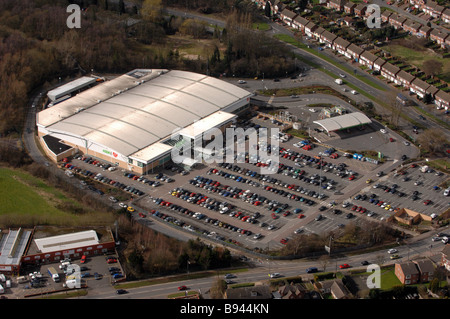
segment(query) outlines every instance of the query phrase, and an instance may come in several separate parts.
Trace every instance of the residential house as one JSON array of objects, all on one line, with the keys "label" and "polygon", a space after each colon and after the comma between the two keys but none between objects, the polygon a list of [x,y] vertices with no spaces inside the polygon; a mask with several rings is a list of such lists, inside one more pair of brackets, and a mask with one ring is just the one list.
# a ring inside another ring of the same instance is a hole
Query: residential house
[{"label": "residential house", "polygon": [[381,18],[382,22],[389,23],[389,17],[394,13],[390,12],[392,11],[386,10],[385,11],[381,13]]},{"label": "residential house", "polygon": [[417,284],[419,281],[420,277],[420,273],[416,266],[416,264],[412,262],[408,261],[409,262],[400,263],[396,263],[395,266],[395,274],[402,284],[407,285],[413,284]]},{"label": "residential house", "polygon": [[347,16],[342,19],[342,23],[346,25],[347,26],[353,26],[355,23],[355,19],[353,17]]},{"label": "residential house", "polygon": [[430,39],[434,41],[438,44],[443,48],[445,47],[445,40],[448,36],[448,32],[441,28],[435,28],[431,31],[430,35]]},{"label": "residential house", "polygon": [[[431,222],[432,218],[430,216],[416,212],[410,209],[405,208],[401,208],[401,209],[395,212],[394,215],[390,216],[388,219],[389,222],[394,221],[408,225],[412,225],[420,223],[422,221],[426,221]],[[399,73],[402,72],[401,70]],[[409,73],[404,72],[407,74]]]},{"label": "residential house", "polygon": [[347,287],[344,285],[341,279],[338,279],[334,280],[330,280],[318,282],[314,284],[314,287],[322,294],[330,294],[336,299],[346,299],[351,297],[351,294]]},{"label": "residential house", "polygon": [[389,24],[393,26],[396,29],[402,29],[403,27],[403,23],[407,20],[404,16],[394,13],[389,17]]},{"label": "residential house", "polygon": [[226,289],[225,294],[225,299],[272,299],[272,294],[269,286],[265,285],[260,285],[256,286],[248,287],[230,288]]},{"label": "residential house", "polygon": [[278,14],[287,6],[280,0],[274,0],[272,6],[273,15],[274,14]]},{"label": "residential house", "polygon": [[293,23],[294,19],[297,15],[298,14],[290,10],[286,9],[285,9],[280,12],[280,19],[287,24],[287,25],[292,27],[293,25]]},{"label": "residential house", "polygon": [[316,24],[310,21],[305,27],[305,32],[307,36],[313,37],[313,32],[319,27]]},{"label": "residential house", "polygon": [[448,271],[450,271],[450,244],[446,244],[441,252],[441,266],[442,266]]},{"label": "residential house", "polygon": [[373,68],[374,70],[381,71],[382,66],[386,63],[386,61],[380,57],[378,58],[374,61]]},{"label": "residential house", "polygon": [[450,94],[445,92],[441,90],[439,90],[435,95],[435,99],[434,101],[438,109],[443,109],[447,110],[450,109]]},{"label": "residential house", "polygon": [[348,14],[354,14],[354,9],[356,6],[356,4],[351,1],[349,1],[344,4],[344,12]]},{"label": "residential house", "polygon": [[337,37],[336,35],[326,30],[321,34],[321,42],[324,43],[325,43],[325,47],[328,47],[334,50],[335,49],[334,42],[334,41]]},{"label": "residential house", "polygon": [[352,58],[351,57],[349,53],[347,53],[347,48],[349,47],[350,43],[350,42],[340,37],[337,37],[334,41],[334,47],[339,53],[344,55],[348,57],[348,58]]},{"label": "residential house", "polygon": [[388,62],[386,62],[381,68],[380,72],[382,76],[383,76],[388,79],[388,80],[397,84],[399,84],[397,78],[396,80],[396,75],[400,72],[400,68]]},{"label": "residential house", "polygon": [[321,36],[324,31],[325,33],[325,29],[324,28],[319,26],[319,27],[316,28],[312,33],[312,37],[313,37],[317,40],[321,41]]},{"label": "residential house", "polygon": [[343,11],[344,9],[345,0],[329,0],[327,6],[328,8],[337,10],[338,11]]},{"label": "residential house", "polygon": [[442,20],[446,23],[450,23],[450,8],[448,8],[444,10],[442,14],[441,19]]},{"label": "residential house", "polygon": [[433,1],[427,1],[425,5],[423,7],[423,11],[427,14],[435,18],[440,18],[443,13],[445,9],[446,8],[442,6]]},{"label": "residential house", "polygon": [[418,78],[415,78],[411,83],[410,87],[410,91],[416,94],[421,98],[423,98],[425,95],[426,91],[430,85],[424,81]]},{"label": "residential house", "polygon": [[354,7],[354,12],[355,16],[359,17],[363,17],[365,14],[367,7],[365,4],[357,4],[355,8]]},{"label": "residential house", "polygon": [[402,86],[409,89],[412,81],[414,80],[415,76],[412,75],[402,70],[399,71],[396,77]]},{"label": "residential house", "polygon": [[364,51],[360,56],[359,64],[369,67],[371,69],[373,69],[374,65],[374,63],[378,58],[377,56],[369,51]]},{"label": "residential house", "polygon": [[308,294],[308,290],[302,285],[298,284],[292,285],[294,284],[289,284],[287,285],[281,286],[277,291],[280,297],[280,299],[304,299],[307,294]]},{"label": "residential house", "polygon": [[436,87],[437,86],[431,85],[426,89],[425,94],[430,94],[430,95],[434,101],[435,97],[436,93],[440,90]]},{"label": "residential house", "polygon": [[427,38],[429,37],[432,30],[433,30],[432,28],[427,26],[428,25],[422,25],[419,30],[416,36],[421,37]]},{"label": "residential house", "polygon": [[403,27],[403,29],[408,32],[412,35],[417,36],[422,25],[423,24],[421,24],[410,19],[408,19],[404,22]]},{"label": "residential house", "polygon": [[450,48],[450,35],[448,35],[445,39],[444,43],[444,47],[448,49]]},{"label": "residential house", "polygon": [[359,61],[361,54],[365,51],[362,48],[352,43],[351,43],[347,49],[347,52],[351,57],[354,61],[359,62]]},{"label": "residential house", "polygon": [[419,9],[422,9],[426,2],[426,0],[411,0],[409,1],[415,8]]},{"label": "residential house", "polygon": [[422,260],[413,261],[418,269],[420,274],[420,282],[423,283],[430,282],[433,278],[435,268],[432,262],[428,259],[420,259]]},{"label": "residential house", "polygon": [[309,22],[309,20],[299,15],[298,16],[294,18],[293,25],[294,27],[303,32],[305,31],[305,28],[306,26]]}]

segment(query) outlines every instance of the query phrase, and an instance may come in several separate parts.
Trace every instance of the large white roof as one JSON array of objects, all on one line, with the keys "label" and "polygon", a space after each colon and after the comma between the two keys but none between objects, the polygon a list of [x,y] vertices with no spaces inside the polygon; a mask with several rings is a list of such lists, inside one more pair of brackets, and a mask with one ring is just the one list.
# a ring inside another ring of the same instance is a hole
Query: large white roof
[{"label": "large white roof", "polygon": [[74,249],[80,247],[81,247],[99,244],[99,240],[97,234],[94,230],[85,231],[73,233],[42,238],[34,240],[37,247],[41,252],[45,253],[54,251]]},{"label": "large white roof", "polygon": [[72,98],[39,113],[37,119],[38,126],[45,127],[47,131],[69,135],[89,140],[114,150],[124,155],[129,156],[171,135],[175,130],[183,128],[216,112],[222,110],[226,111],[226,107],[251,97],[251,93],[230,83],[204,75],[186,71],[148,70],[141,70],[143,77],[134,77],[132,72],[98,85]]},{"label": "large white roof", "polygon": [[358,112],[354,112],[356,113],[351,113],[319,120],[312,122],[321,126],[329,132],[339,130],[356,126],[371,123],[371,121],[365,114]]}]

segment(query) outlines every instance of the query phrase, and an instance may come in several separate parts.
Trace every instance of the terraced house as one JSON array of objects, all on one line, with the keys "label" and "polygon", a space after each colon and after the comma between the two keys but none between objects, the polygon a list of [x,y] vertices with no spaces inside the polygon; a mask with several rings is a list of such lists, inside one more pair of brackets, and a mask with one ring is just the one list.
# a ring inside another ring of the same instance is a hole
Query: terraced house
[{"label": "terraced house", "polygon": [[380,72],[382,76],[383,76],[390,81],[396,83],[396,84],[400,84],[400,83],[396,77],[396,75],[400,72],[400,68],[388,62],[386,62],[381,68]]},{"label": "terraced house", "polygon": [[422,98],[425,96],[426,92],[426,91],[430,85],[424,81],[418,78],[415,78],[411,83],[410,87],[410,91],[416,94],[420,97]]},{"label": "terraced house", "polygon": [[366,66],[371,69],[375,68],[374,67],[374,63],[378,58],[376,55],[368,51],[364,51],[360,56],[359,64]]},{"label": "terraced house", "polygon": [[289,26],[293,27],[293,23],[295,18],[297,15],[297,13],[287,9],[285,9],[281,11],[280,16],[281,20],[287,24]]},{"label": "terraced house", "polygon": [[430,34],[430,39],[434,41],[438,44],[443,48],[445,47],[445,41],[448,36],[449,36],[447,31],[441,28],[436,28],[432,30]]},{"label": "terraced house", "polygon": [[408,73],[403,70],[402,69],[399,73],[398,71],[397,77],[396,75],[398,81],[399,81],[402,86],[409,89],[411,85],[411,83],[414,79],[416,77]]}]

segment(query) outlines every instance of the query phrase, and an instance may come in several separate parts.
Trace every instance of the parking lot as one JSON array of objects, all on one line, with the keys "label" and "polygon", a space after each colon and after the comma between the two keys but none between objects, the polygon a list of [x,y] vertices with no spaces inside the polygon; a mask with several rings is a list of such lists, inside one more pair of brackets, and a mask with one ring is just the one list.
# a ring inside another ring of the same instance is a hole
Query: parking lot
[{"label": "parking lot", "polygon": [[[188,172],[174,166],[143,176],[139,176],[121,169],[111,171],[100,166],[101,162],[95,163],[95,158],[87,162],[85,157],[74,158],[70,163],[78,168],[78,176],[83,179],[81,187],[97,190],[101,189],[107,194],[97,196],[110,199],[115,208],[133,206],[133,216],[140,221],[163,221],[175,227],[219,241],[225,241],[250,248],[275,249],[283,245],[281,239],[295,236],[295,232],[310,232],[319,234],[344,227],[347,223],[356,222],[361,218],[382,221],[393,214],[397,207],[412,208],[429,215],[435,212],[442,212],[448,204],[441,190],[437,191],[432,188],[446,180],[446,175],[436,175],[436,172],[422,173],[418,168],[406,167],[396,172],[387,172],[378,178],[375,174],[380,169],[380,165],[353,159],[340,152],[318,144],[291,137],[288,141],[280,141],[278,149],[263,143],[247,146],[246,151],[257,148],[279,156],[280,167],[269,174],[261,174],[261,166],[265,166],[265,160],[261,158],[253,162],[248,154],[237,152],[234,163],[202,165]],[[277,126],[269,121],[254,120],[242,124],[244,128],[257,125],[267,127]],[[418,191],[417,199],[412,199],[413,191]],[[368,178],[374,179],[373,183],[365,183]],[[348,207],[342,207],[342,202],[349,202]],[[365,198],[354,198],[359,194]],[[427,205],[422,202],[430,200]],[[418,186],[413,184],[419,180]]]},{"label": "parking lot", "polygon": [[[41,266],[26,266],[24,270],[27,274],[20,277],[20,282],[15,276],[11,288],[7,289],[4,296],[10,299],[22,299],[26,297],[31,297],[35,296],[40,298],[51,293],[68,291],[71,290],[63,286],[68,278],[72,274],[66,273],[68,268],[62,267],[62,262],[46,264]],[[82,287],[91,288],[111,288],[115,281],[119,281],[125,277],[121,276],[114,279],[114,274],[123,274],[122,269],[117,257],[114,255],[102,256],[88,256],[83,264],[80,260],[81,259],[70,261],[71,265],[79,266],[81,279],[80,283]],[[50,275],[48,271],[49,267],[55,269],[59,276],[59,281],[55,282]]]}]

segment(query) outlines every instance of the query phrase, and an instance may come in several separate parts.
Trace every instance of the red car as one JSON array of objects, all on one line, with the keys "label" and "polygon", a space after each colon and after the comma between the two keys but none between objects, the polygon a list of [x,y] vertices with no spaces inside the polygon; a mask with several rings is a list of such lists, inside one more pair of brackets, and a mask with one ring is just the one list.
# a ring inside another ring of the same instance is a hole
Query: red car
[{"label": "red car", "polygon": [[353,175],[352,174],[349,178],[350,181],[355,179],[355,176]]},{"label": "red car", "polygon": [[290,215],[290,211],[287,211],[283,213],[283,217],[284,215],[285,217]]},{"label": "red car", "polygon": [[306,217],[302,214],[300,214],[299,213],[298,218],[301,218],[299,219]]},{"label": "red car", "polygon": [[394,142],[395,141],[392,137],[390,138],[389,139],[390,142]]},{"label": "red car", "polygon": [[280,243],[285,244],[287,243],[288,239],[284,238],[280,240]]},{"label": "red car", "polygon": [[425,200],[424,203],[425,205],[429,205],[431,202],[431,200],[427,199],[429,200]]},{"label": "red car", "polygon": [[343,264],[338,267],[341,269],[350,268],[350,265],[348,264]]},{"label": "red car", "polygon": [[82,264],[86,262],[86,255],[83,255],[81,258],[80,264],[81,262]]},{"label": "red car", "polygon": [[112,263],[116,263],[117,261],[117,259],[115,258],[109,258],[107,261],[108,264]]},{"label": "red car", "polygon": [[187,290],[187,287],[184,285],[180,286],[178,288],[179,291],[186,290]]}]

